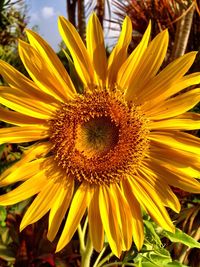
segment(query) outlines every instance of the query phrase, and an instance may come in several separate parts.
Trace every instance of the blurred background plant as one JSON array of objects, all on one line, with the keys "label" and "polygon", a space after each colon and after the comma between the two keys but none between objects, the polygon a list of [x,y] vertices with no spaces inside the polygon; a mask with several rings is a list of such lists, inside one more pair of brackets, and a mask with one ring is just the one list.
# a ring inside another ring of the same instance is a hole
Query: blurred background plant
[{"label": "blurred background plant", "polygon": [[[83,40],[85,40],[86,22],[90,12],[96,12],[104,29],[109,27],[113,31],[119,32],[123,19],[127,15],[131,18],[133,29],[132,41],[129,48],[131,52],[140,41],[149,21],[152,20],[152,38],[162,30],[168,27],[170,36],[169,48],[164,65],[188,51],[200,51],[200,20],[199,1],[184,0],[96,0],[66,0],[66,15],[78,30]],[[175,234],[164,231],[150,220],[149,216],[144,213],[144,220],[146,237],[142,250],[138,253],[134,244],[129,251],[124,253],[119,260],[112,255],[107,244],[100,255],[94,252],[92,258],[91,266],[95,267],[124,266],[153,267],[183,267],[187,266],[200,267],[200,246],[197,242],[200,238],[200,201],[197,195],[190,194],[174,188],[182,206],[182,212],[178,215],[170,211],[171,217],[178,228]],[[19,232],[19,224],[24,213],[31,200],[6,208],[0,206],[0,267],[8,266],[19,267],[49,267],[80,266],[80,257],[78,235],[74,235],[72,242],[59,253],[55,254],[56,240],[52,244],[46,239],[47,225],[47,217]],[[24,0],[0,0],[0,58],[8,62],[22,72],[27,75],[18,55],[17,44],[18,38],[27,40],[24,32],[29,20],[27,9]],[[30,144],[16,145],[5,144],[0,146],[0,173],[20,159],[22,151]],[[66,47],[61,42],[58,56],[76,81],[76,76],[70,56],[66,57],[62,50]],[[198,55],[191,71],[198,71],[200,67],[200,56]],[[17,185],[0,189],[0,193],[5,193]],[[200,113],[200,106],[196,105],[194,111]],[[0,127],[10,126],[0,121]],[[198,131],[194,131],[193,134],[200,135]],[[107,49],[108,55],[111,50]]]},{"label": "blurred background plant", "polygon": [[23,0],[18,0],[14,1],[8,0],[0,0],[0,58],[8,62],[14,66],[21,71],[26,73],[25,69],[22,65],[17,52],[17,48],[18,38],[23,39],[21,40],[26,40],[24,29],[26,28],[28,21],[26,7]]},{"label": "blurred background plant", "polygon": [[[198,5],[197,1],[191,0],[140,0],[142,1],[134,0],[126,0],[124,1],[114,0],[113,4],[115,8],[114,13],[117,17],[112,21],[115,23],[122,23],[124,16],[127,15],[131,18],[134,31],[131,46],[131,50],[139,43],[144,32],[150,19],[152,22],[152,38],[156,36],[158,33],[168,27],[170,38],[168,53],[168,61],[174,60],[176,58],[182,55],[187,51],[193,51],[191,50],[200,51],[200,43],[198,37],[200,33],[200,14]],[[200,64],[199,57],[197,58],[193,71],[199,68],[199,62]]]}]

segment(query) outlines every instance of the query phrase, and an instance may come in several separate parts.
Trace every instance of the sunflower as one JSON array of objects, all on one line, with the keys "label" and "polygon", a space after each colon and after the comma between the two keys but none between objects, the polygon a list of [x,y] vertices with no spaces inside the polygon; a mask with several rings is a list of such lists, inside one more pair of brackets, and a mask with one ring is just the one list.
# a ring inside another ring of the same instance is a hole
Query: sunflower
[{"label": "sunflower", "polygon": [[168,33],[165,29],[150,42],[151,22],[140,43],[128,57],[127,49],[131,40],[132,28],[130,19],[126,16],[119,39],[107,60],[104,44],[102,28],[95,14],[90,17],[87,27],[86,48],[73,25],[63,17],[59,17],[59,30],[73,60],[75,68],[84,88],[82,93],[78,93],[67,72],[49,45],[39,35],[27,29],[29,44],[19,40],[19,55],[32,80],[27,78],[5,62],[1,61],[1,74],[9,86],[1,86],[0,103],[8,108],[0,107],[0,119],[16,126],[0,129],[0,143],[19,143],[37,141],[25,151],[21,159],[1,175],[0,185],[3,186],[22,181],[18,187],[0,197],[0,205],[11,205],[36,195],[32,203],[28,208],[21,222],[20,230],[39,220],[49,211],[48,240],[53,241],[67,213],[66,221],[57,245],[57,251],[61,250],[72,238],[84,215],[88,215],[89,233],[94,249],[100,253],[103,247],[105,234],[114,254],[119,257],[122,251],[129,250],[133,240],[138,250],[142,247],[144,238],[142,210],[146,211],[154,221],[168,231],[174,231],[174,226],[165,207],[170,208],[176,212],[180,212],[180,204],[170,186],[194,193],[200,192],[200,185],[195,179],[200,175],[200,140],[184,131],[198,129],[200,125],[200,115],[188,111],[200,101],[200,89],[194,89],[178,94],[181,90],[200,82],[200,73],[185,75],[195,59],[196,52],[190,52],[171,63],[159,73],[159,69],[165,57],[168,44]]}]

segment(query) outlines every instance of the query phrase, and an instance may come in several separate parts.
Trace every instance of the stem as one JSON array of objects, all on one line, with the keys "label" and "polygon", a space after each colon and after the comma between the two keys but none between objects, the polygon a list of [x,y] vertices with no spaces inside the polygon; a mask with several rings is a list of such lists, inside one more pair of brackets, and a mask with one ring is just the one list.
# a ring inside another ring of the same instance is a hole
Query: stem
[{"label": "stem", "polygon": [[102,266],[103,267],[118,266],[116,265],[120,266],[119,265],[121,266],[125,264],[125,266],[132,266],[136,267],[137,265],[133,263],[129,263],[119,262],[112,262],[114,263],[110,263]]},{"label": "stem", "polygon": [[90,263],[91,257],[93,250],[93,248],[91,240],[89,236],[89,232],[88,235],[87,242],[84,252],[82,252],[81,257],[82,255],[81,263],[81,267],[90,267]]},{"label": "stem", "polygon": [[[187,255],[188,257],[189,251],[192,249],[187,247],[185,246],[184,246],[181,253],[179,257],[179,262],[182,264],[188,264],[187,259]],[[199,240],[200,236],[200,226],[197,230],[198,231],[194,231],[197,233],[193,236],[192,234],[190,235],[197,241]]]},{"label": "stem", "polygon": [[85,37],[86,33],[85,35],[86,25],[85,16],[84,1],[82,0],[78,0],[78,10],[77,8],[78,16],[78,30],[79,34],[81,37],[83,41],[84,43],[85,41]]},{"label": "stem", "polygon": [[76,27],[76,21],[75,23],[76,14],[75,16],[76,12],[76,4],[77,0],[68,0],[66,1],[67,7],[67,12],[69,21]]},{"label": "stem", "polygon": [[83,227],[83,230],[82,231],[84,236],[85,236],[88,224],[88,217],[86,217]]},{"label": "stem", "polygon": [[80,223],[78,227],[78,229],[77,227],[79,237],[80,247],[80,253],[82,256],[82,252],[83,254],[86,248],[85,246],[85,242],[84,239],[85,241],[85,236],[83,232]]},{"label": "stem", "polygon": [[97,15],[102,26],[103,28],[103,21],[105,14],[105,0],[97,0],[96,3],[97,3],[96,7],[97,13]]},{"label": "stem", "polygon": [[94,267],[98,267],[98,264],[106,249],[106,245],[99,254],[93,266]]},{"label": "stem", "polygon": [[106,257],[101,260],[97,266],[98,267],[100,267],[114,255],[112,252],[111,253],[106,256]]},{"label": "stem", "polygon": [[175,36],[175,41],[172,53],[172,60],[173,60],[181,56],[185,53],[188,42],[189,37],[191,29],[193,19],[193,15],[195,10],[195,8],[194,4],[191,4],[191,5],[188,9],[187,13],[181,18],[179,20],[177,23],[176,35]]}]

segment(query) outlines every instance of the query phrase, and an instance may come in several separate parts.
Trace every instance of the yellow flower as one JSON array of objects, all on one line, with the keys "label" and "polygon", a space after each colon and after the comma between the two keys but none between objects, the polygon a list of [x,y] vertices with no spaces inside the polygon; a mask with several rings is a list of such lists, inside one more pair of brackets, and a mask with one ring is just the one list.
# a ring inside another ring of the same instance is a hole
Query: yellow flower
[{"label": "yellow flower", "polygon": [[0,119],[16,126],[0,130],[0,143],[18,143],[38,141],[25,151],[20,161],[4,172],[1,177],[0,185],[4,186],[20,181],[24,181],[17,188],[0,197],[0,205],[11,205],[35,195],[37,195],[22,219],[21,230],[38,220],[49,211],[48,239],[53,241],[67,212],[66,222],[57,246],[57,251],[61,250],[71,239],[84,215],[88,214],[90,236],[95,250],[101,251],[104,241],[104,231],[114,255],[120,256],[122,251],[130,249],[133,239],[138,249],[141,249],[144,238],[141,206],[162,227],[170,231],[175,230],[165,207],[169,207],[176,212],[180,212],[180,205],[170,186],[174,186],[193,193],[200,193],[200,184],[193,178],[198,178],[200,173],[200,143],[199,139],[183,131],[198,129],[200,125],[200,115],[188,111],[200,101],[200,89],[193,89],[180,94],[176,94],[189,86],[200,83],[200,73],[185,75],[195,59],[196,52],[191,52],[170,63],[163,71],[158,72],[166,54],[168,43],[168,33],[166,29],[149,42],[151,26],[150,23],[141,42],[131,54],[127,56],[127,49],[131,39],[132,31],[130,18],[125,18],[118,42],[107,61],[102,30],[96,15],[92,15],[87,26],[86,48],[74,27],[62,16],[59,20],[59,30],[73,59],[75,68],[83,84],[84,93],[78,94],[68,74],[54,52],[44,40],[34,32],[28,30],[27,34],[30,44],[20,41],[19,46],[20,57],[32,80],[30,80],[6,63],[1,61],[1,74],[9,86],[1,86],[0,103],[11,109],[0,108]]}]

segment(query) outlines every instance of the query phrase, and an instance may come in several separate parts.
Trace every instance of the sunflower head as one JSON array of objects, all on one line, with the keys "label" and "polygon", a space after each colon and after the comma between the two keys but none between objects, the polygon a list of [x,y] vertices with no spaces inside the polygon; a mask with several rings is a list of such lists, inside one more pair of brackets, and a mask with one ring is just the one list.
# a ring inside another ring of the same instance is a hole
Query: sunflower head
[{"label": "sunflower head", "polygon": [[100,185],[120,182],[124,177],[124,173],[134,173],[135,169],[139,166],[148,148],[147,133],[148,135],[147,120],[140,110],[140,108],[133,105],[128,105],[122,94],[114,89],[111,93],[105,89],[98,88],[91,93],[86,93],[67,103],[63,104],[61,108],[56,112],[55,119],[50,120],[50,139],[53,145],[53,149],[57,163],[65,170],[68,176],[76,179],[80,182],[85,181],[92,185],[98,184]]},{"label": "sunflower head", "polygon": [[107,60],[104,44],[103,32],[97,17],[94,13],[90,18],[87,27],[86,47],[73,25],[63,17],[59,17],[59,30],[72,57],[74,66],[83,86],[83,92],[79,93],[66,70],[50,46],[37,34],[29,30],[26,32],[30,43],[19,41],[19,52],[21,59],[31,78],[27,78],[5,62],[0,61],[0,73],[9,86],[2,86],[0,92],[0,103],[8,108],[0,108],[0,119],[16,126],[0,129],[0,143],[24,143],[36,141],[23,155],[19,161],[1,175],[0,185],[3,186],[21,181],[21,185],[4,195],[0,196],[0,205],[11,205],[35,195],[35,199],[27,210],[21,223],[21,229],[37,221],[49,211],[49,222],[47,238],[54,240],[63,220],[66,220],[57,247],[57,251],[61,250],[72,238],[84,215],[88,214],[89,233],[94,249],[100,252],[103,247],[105,234],[114,254],[119,257],[123,251],[130,249],[133,239],[138,250],[142,248],[144,237],[144,233],[141,209],[148,213],[154,220],[166,230],[174,231],[174,226],[167,212],[166,206],[179,213],[181,205],[170,187],[174,187],[194,193],[200,193],[200,184],[194,179],[200,177],[200,143],[198,138],[184,131],[199,129],[200,123],[199,115],[188,111],[200,101],[200,89],[194,89],[180,93],[186,87],[200,83],[200,73],[186,74],[195,59],[196,52],[191,52],[177,59],[161,71],[159,69],[164,60],[168,44],[168,34],[167,30],[160,33],[150,42],[151,22],[148,26],[140,43],[129,56],[127,51],[132,35],[132,26],[129,17],[125,18],[118,42]]}]

